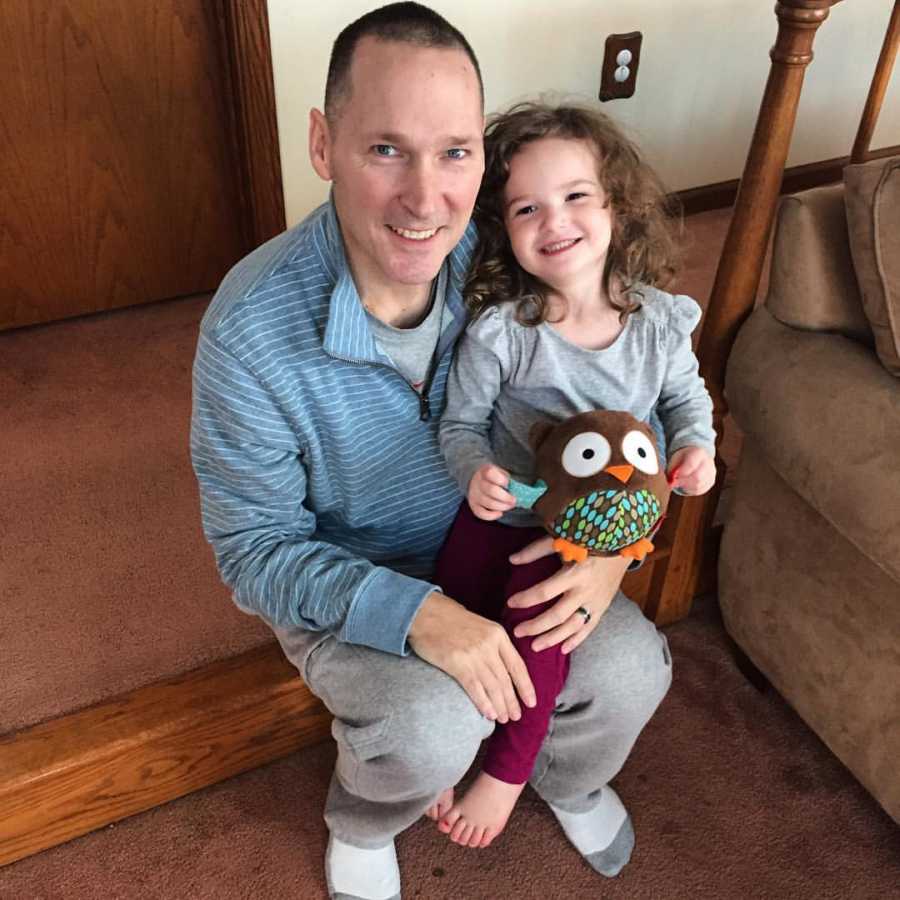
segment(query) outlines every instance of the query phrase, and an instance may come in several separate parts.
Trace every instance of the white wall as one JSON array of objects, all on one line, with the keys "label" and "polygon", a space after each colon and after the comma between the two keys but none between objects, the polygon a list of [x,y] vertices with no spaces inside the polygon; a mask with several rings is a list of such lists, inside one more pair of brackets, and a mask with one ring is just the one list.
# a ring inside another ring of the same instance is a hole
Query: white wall
[{"label": "white wall", "polygon": [[[671,190],[679,190],[739,177],[769,70],[768,52],[776,33],[776,20],[770,0],[554,0],[431,0],[430,5],[458,27],[472,43],[484,73],[487,111],[500,109],[517,99],[548,91],[584,99],[596,98],[606,35],[637,30],[644,34],[636,94],[631,98],[602,105],[635,135]],[[303,0],[268,0],[276,98],[288,225],[296,223],[328,193],[312,171],[307,158],[308,108],[322,105],[330,45],[343,26],[378,4],[377,0],[341,0],[313,5]],[[788,165],[796,165],[848,155],[892,6],[891,0],[848,0],[835,6],[815,37],[815,57],[807,71]],[[897,74],[889,88],[872,148],[900,144],[900,78]]]}]

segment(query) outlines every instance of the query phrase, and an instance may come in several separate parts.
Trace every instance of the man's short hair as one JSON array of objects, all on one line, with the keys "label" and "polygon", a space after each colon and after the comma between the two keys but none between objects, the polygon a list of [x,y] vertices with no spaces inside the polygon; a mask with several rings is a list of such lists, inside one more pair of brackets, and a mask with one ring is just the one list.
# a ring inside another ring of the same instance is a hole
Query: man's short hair
[{"label": "man's short hair", "polygon": [[325,114],[330,121],[335,121],[341,104],[350,94],[350,72],[356,45],[364,37],[371,36],[384,41],[395,41],[427,48],[456,48],[466,53],[474,68],[478,79],[482,102],[484,98],[483,84],[479,64],[472,48],[461,32],[433,10],[416,2],[397,2],[379,8],[364,15],[343,29],[333,45],[329,66],[325,94]]}]

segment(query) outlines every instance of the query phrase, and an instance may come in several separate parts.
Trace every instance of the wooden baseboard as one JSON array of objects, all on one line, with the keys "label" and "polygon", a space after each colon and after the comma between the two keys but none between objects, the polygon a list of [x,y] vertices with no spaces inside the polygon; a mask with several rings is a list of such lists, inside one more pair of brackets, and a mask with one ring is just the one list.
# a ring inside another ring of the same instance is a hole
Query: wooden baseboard
[{"label": "wooden baseboard", "polygon": [[[850,157],[848,156],[787,168],[784,172],[781,189],[781,194],[789,194],[819,186],[840,181],[844,167],[850,163]],[[734,206],[740,179],[726,181],[681,191],[673,192],[681,204],[685,216],[710,210]],[[868,153],[868,159],[883,158],[900,154],[900,145],[882,148]]]},{"label": "wooden baseboard", "polygon": [[328,736],[331,717],[319,701],[310,694],[276,643],[186,674],[146,686],[94,707],[0,738],[0,865],[6,864],[286,755]]}]

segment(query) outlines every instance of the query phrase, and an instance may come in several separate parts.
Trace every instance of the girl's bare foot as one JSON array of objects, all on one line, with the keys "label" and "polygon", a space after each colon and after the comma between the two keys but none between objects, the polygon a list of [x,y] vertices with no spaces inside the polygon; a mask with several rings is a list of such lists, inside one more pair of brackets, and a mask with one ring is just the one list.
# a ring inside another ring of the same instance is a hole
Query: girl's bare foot
[{"label": "girl's bare foot", "polygon": [[454,798],[454,788],[450,787],[443,791],[436,800],[426,811],[426,815],[433,820],[437,821],[450,811]]},{"label": "girl's bare foot", "polygon": [[499,780],[482,771],[466,793],[462,800],[455,804],[439,821],[438,828],[457,844],[474,848],[486,848],[502,831],[523,789],[525,784],[510,784]]}]

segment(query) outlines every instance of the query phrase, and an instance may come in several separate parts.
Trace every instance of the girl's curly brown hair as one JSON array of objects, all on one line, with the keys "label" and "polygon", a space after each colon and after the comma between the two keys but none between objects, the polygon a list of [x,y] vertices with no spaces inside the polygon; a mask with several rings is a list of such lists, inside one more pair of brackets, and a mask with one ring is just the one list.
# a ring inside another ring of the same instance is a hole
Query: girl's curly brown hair
[{"label": "girl's curly brown hair", "polygon": [[679,211],[676,201],[669,198],[659,179],[635,146],[605,114],[587,107],[524,102],[490,118],[485,133],[485,172],[474,213],[480,240],[464,292],[468,306],[476,318],[488,307],[507,301],[517,301],[517,320],[532,327],[548,319],[550,287],[520,267],[512,252],[504,220],[504,191],[513,157],[526,144],[547,136],[588,141],[597,154],[599,179],[612,206],[612,235],[603,275],[603,285],[614,307],[621,310],[621,321],[640,307],[639,284],[664,286],[676,272],[676,248],[675,235]]}]

